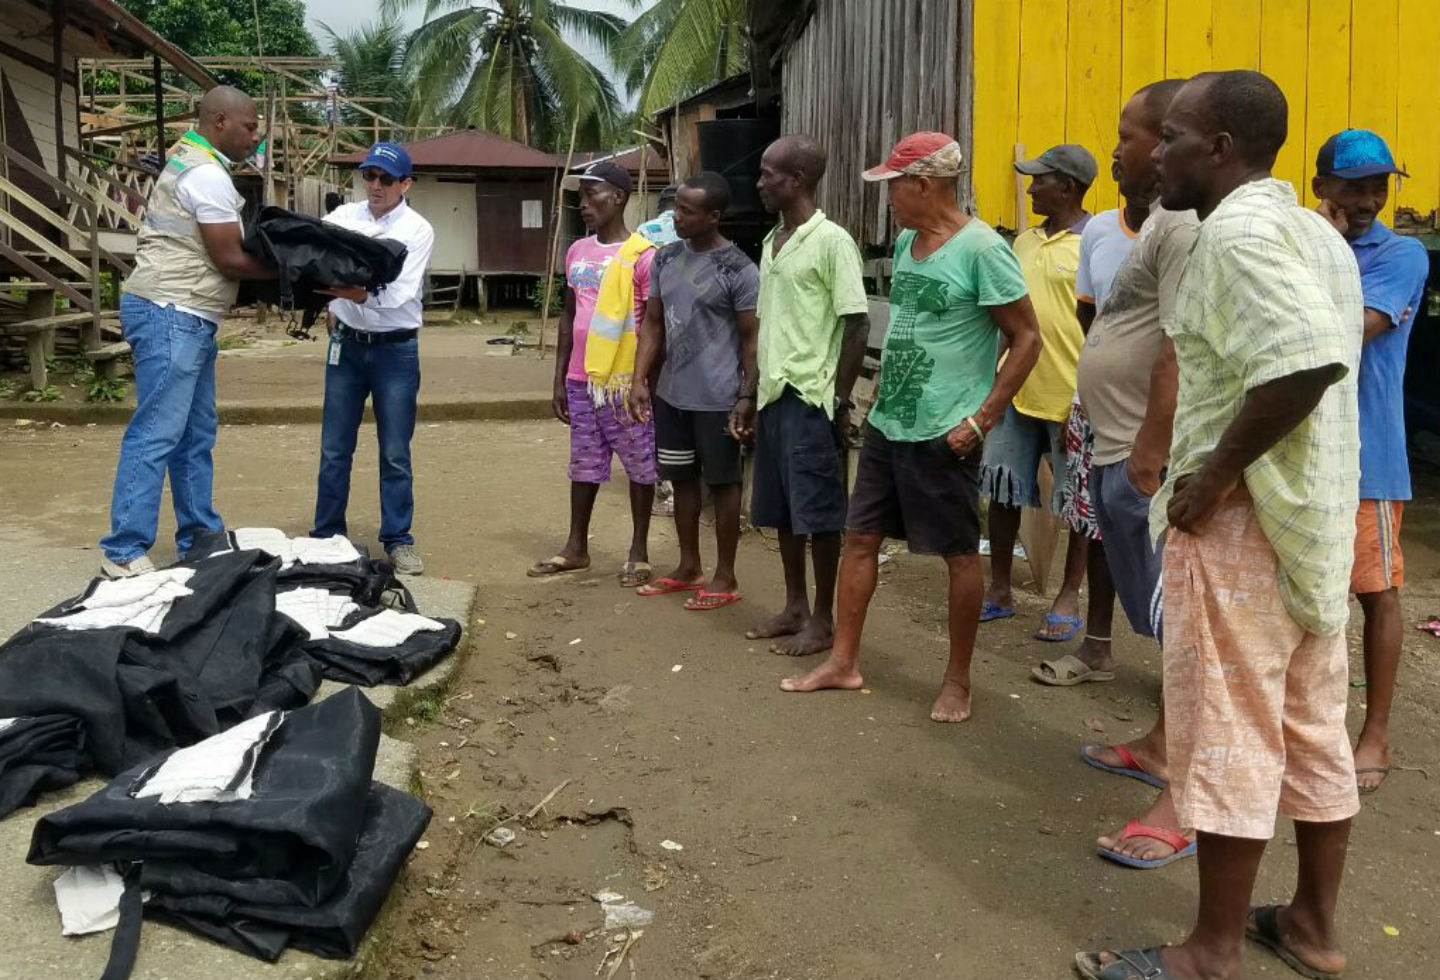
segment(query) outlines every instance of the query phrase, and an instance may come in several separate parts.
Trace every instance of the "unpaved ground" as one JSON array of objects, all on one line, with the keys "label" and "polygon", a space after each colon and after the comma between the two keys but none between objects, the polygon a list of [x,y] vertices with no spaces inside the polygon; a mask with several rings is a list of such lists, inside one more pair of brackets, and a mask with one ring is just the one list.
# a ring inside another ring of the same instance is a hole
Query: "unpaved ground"
[{"label": "unpaved ground", "polygon": [[[686,614],[676,599],[640,599],[617,588],[611,574],[628,534],[621,486],[602,494],[593,541],[596,571],[564,580],[528,581],[522,569],[554,551],[565,533],[564,430],[556,423],[426,425],[417,432],[418,538],[432,572],[478,583],[476,649],[435,720],[416,725],[435,822],[389,917],[377,970],[390,977],[592,977],[608,944],[591,893],[610,888],[657,914],[616,976],[1066,977],[1074,950],[1112,942],[1178,941],[1194,911],[1194,862],[1142,874],[1104,864],[1092,855],[1094,834],[1118,827],[1149,799],[1141,784],[1094,773],[1075,757],[1085,739],[1129,737],[1150,722],[1159,669],[1154,649],[1117,628],[1120,680],[1068,690],[1043,689],[1028,681],[1029,664],[1056,651],[1028,638],[1044,602],[1023,596],[1020,618],[984,627],[976,664],[976,719],[963,726],[935,726],[925,716],[945,657],[939,567],[901,554],[886,569],[866,633],[867,694],[781,695],[775,681],[797,667],[742,639],[743,626],[774,607],[779,558],[758,534],[744,539],[739,567],[748,600],[716,614]],[[1435,779],[1398,771],[1357,820],[1341,915],[1354,977],[1431,977],[1440,954],[1436,907],[1440,838]],[[102,527],[118,428],[0,430],[0,547],[39,539],[90,548]],[[218,454],[220,508],[232,524],[272,524],[303,532],[313,497],[315,426],[224,428]],[[1440,723],[1434,667],[1440,642],[1409,631],[1396,730],[1400,761],[1440,773]],[[1436,609],[1440,509],[1433,488],[1407,512],[1407,620]],[[1282,900],[1295,867],[1289,828],[1283,826],[1260,877],[1257,899]],[[358,463],[352,534],[363,539],[376,525],[373,452]],[[502,852],[477,840],[503,818],[527,812],[561,783],[565,785]],[[673,554],[673,533],[657,520],[652,556],[659,564]],[[1250,975],[1292,976],[1274,960],[1252,950]]]}]

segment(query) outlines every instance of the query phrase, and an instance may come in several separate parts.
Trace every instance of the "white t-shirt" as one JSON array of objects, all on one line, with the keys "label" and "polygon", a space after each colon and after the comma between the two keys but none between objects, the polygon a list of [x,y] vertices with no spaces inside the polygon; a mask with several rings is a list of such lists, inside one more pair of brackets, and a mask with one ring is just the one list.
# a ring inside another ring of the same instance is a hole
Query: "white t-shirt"
[{"label": "white t-shirt", "polygon": [[1138,233],[1125,224],[1122,211],[1117,208],[1098,213],[1088,222],[1082,233],[1079,262],[1076,277],[1076,299],[1093,302],[1098,312],[1103,307],[1118,269],[1135,244]]},{"label": "white t-shirt", "polygon": [[[201,224],[218,224],[239,223],[240,214],[233,204],[239,197],[228,173],[221,166],[206,164],[187,169],[178,176],[176,182],[176,197],[182,207],[194,214],[196,221]],[[178,311],[199,317],[218,326],[224,314],[175,304]]]}]

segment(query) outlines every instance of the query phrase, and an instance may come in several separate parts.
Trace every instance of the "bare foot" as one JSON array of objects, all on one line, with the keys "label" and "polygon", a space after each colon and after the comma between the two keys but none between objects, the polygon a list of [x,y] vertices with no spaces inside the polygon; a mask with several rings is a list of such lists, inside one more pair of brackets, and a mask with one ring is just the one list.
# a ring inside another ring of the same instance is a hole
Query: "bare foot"
[{"label": "bare foot", "polygon": [[[1097,844],[1100,848],[1140,860],[1159,860],[1173,855],[1178,849],[1167,842],[1141,834],[1122,840],[1123,831],[1112,836],[1102,836],[1097,839]],[[1150,808],[1137,819],[1141,824],[1165,829],[1183,835],[1189,843],[1194,841],[1194,831],[1180,827],[1171,792],[1167,789],[1160,794]]]},{"label": "bare foot", "polygon": [[[1163,742],[1156,744],[1151,741],[1148,736],[1123,744],[1145,772],[1163,781],[1169,781]],[[1128,764],[1119,755],[1113,746],[1105,745],[1087,745],[1082,750],[1086,755],[1113,768],[1125,768]]]},{"label": "bare foot", "polygon": [[771,645],[771,652],[780,655],[796,657],[802,657],[824,652],[831,648],[833,640],[833,627],[827,622],[821,621],[812,616],[802,630],[791,636],[779,639]]},{"label": "bare foot", "polygon": [[807,612],[803,610],[798,611],[785,609],[770,619],[746,631],[745,635],[747,639],[761,639],[790,636],[800,632],[808,622],[809,617]]},{"label": "bare foot", "polygon": [[1391,765],[1390,755],[1387,744],[1362,737],[1356,747],[1354,754],[1355,765],[1357,772],[1357,788],[1362,793],[1372,793],[1379,788],[1386,778]]},{"label": "bare foot", "polygon": [[932,721],[943,723],[959,723],[968,720],[971,714],[971,695],[968,688],[948,679],[942,682],[941,690],[932,706],[930,717]]},{"label": "bare foot", "polygon": [[780,686],[781,690],[794,693],[807,693],[822,690],[857,690],[863,686],[863,678],[855,667],[845,667],[836,663],[831,657],[819,666],[803,676],[781,679]]}]

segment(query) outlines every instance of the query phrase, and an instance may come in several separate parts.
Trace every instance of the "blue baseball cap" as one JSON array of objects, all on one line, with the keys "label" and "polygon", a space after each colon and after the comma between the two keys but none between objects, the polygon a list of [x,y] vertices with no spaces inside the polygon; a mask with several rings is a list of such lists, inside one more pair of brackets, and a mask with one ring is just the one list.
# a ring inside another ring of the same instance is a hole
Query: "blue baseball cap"
[{"label": "blue baseball cap", "polygon": [[371,147],[359,169],[377,168],[397,178],[405,178],[411,176],[412,166],[410,156],[401,144],[392,142],[378,142]]},{"label": "blue baseball cap", "polygon": [[1383,138],[1373,131],[1362,129],[1346,129],[1332,136],[1324,142],[1317,153],[1316,164],[1317,175],[1324,177],[1335,177],[1346,180],[1357,179],[1383,174],[1409,175],[1395,164],[1393,157]]}]

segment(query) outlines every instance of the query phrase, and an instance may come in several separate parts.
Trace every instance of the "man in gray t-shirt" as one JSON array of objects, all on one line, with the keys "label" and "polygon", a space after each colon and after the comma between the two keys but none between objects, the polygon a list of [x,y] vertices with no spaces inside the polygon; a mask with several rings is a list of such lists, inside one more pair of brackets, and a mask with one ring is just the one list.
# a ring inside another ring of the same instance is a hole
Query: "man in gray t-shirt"
[{"label": "man in gray t-shirt", "polygon": [[[729,203],[729,184],[718,173],[702,172],[684,182],[678,190],[674,212],[675,231],[681,240],[660,250],[651,269],[651,289],[640,334],[631,399],[632,413],[641,421],[654,417],[659,475],[674,485],[675,519],[682,554],[677,569],[636,590],[643,596],[695,591],[686,603],[687,610],[713,610],[740,600],[733,562],[738,544],[742,473],[740,446],[744,414],[736,407],[748,399],[752,412],[757,384],[756,358],[759,275],[754,262],[720,234],[719,223]],[[715,576],[706,584],[699,547],[701,480],[710,488],[715,510],[718,555]]]}]

